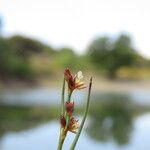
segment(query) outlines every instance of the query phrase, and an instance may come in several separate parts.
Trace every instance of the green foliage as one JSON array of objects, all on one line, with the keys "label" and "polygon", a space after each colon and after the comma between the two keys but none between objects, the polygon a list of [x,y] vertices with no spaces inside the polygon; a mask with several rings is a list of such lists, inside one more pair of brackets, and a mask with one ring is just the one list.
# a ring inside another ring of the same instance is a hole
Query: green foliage
[{"label": "green foliage", "polygon": [[55,52],[52,48],[47,46],[47,45],[40,43],[39,41],[28,38],[21,36],[12,36],[14,37],[6,38],[0,38],[0,76],[4,78],[4,77],[6,78],[10,77],[32,78],[35,74],[30,63],[30,59],[32,56],[39,55],[44,55],[48,56],[53,54]]},{"label": "green foliage", "polygon": [[101,37],[94,40],[90,45],[86,54],[84,55],[77,55],[71,48],[65,47],[58,50],[54,49],[51,47],[34,39],[18,35],[16,35],[8,38],[0,37],[0,77],[8,79],[15,78],[26,78],[31,79],[36,77],[47,76],[51,75],[54,73],[60,74],[58,73],[67,67],[71,68],[73,71],[78,69],[85,71],[91,71],[95,72],[95,70],[99,72],[100,71],[106,74],[110,78],[114,78],[120,76],[118,73],[122,68],[132,68],[134,67],[139,68],[143,68],[150,69],[150,61],[139,55],[134,49],[132,45],[131,40],[127,35],[121,35],[115,40],[108,37]]},{"label": "green foliage", "polygon": [[8,63],[6,59],[8,57],[9,59],[10,55],[10,48],[7,43],[3,38],[0,38],[0,64],[1,72],[3,71],[1,70],[6,71],[7,69],[9,64]]},{"label": "green foliage", "polygon": [[18,53],[16,54],[21,56],[23,57],[26,57],[32,54],[41,53],[47,51],[47,50],[52,53],[54,52],[54,50],[46,45],[36,40],[29,38],[17,35],[15,36],[14,36],[10,38],[9,39],[10,44],[13,48],[14,52]]},{"label": "green foliage", "polygon": [[131,39],[126,35],[120,35],[116,40],[116,41],[111,40],[109,37],[105,37],[99,38],[93,41],[89,47],[88,49],[88,53],[90,56],[92,61],[99,70],[105,70],[109,78],[114,78],[118,69],[124,66],[130,66],[134,64],[138,55],[134,50],[131,43]]},{"label": "green foliage", "polygon": [[77,61],[77,56],[72,49],[68,48],[64,48],[60,49],[58,53],[53,57],[55,57],[54,62],[53,62],[57,69],[58,68],[64,68],[68,67],[74,69],[75,65],[76,67]]},{"label": "green foliage", "polygon": [[20,53],[16,51],[15,47],[11,44],[9,39],[7,39],[1,38],[0,41],[0,72],[1,76],[5,77],[10,76],[8,77],[12,76],[15,77],[19,76],[20,77],[24,77],[30,74],[31,71],[30,70],[29,64],[26,57],[23,56],[19,54]]}]

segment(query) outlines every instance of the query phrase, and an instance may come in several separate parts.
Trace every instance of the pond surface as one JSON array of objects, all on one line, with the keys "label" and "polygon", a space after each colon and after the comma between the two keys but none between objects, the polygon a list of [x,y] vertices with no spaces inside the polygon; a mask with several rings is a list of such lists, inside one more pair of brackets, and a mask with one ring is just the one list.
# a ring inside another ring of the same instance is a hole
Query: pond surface
[{"label": "pond surface", "polygon": [[[38,127],[31,129],[15,133],[16,132],[9,132],[4,135],[1,139],[0,142],[0,146],[1,150],[52,150],[56,150],[57,148],[57,144],[59,129],[59,127],[56,121],[52,121],[52,122],[45,124],[41,125]],[[112,140],[108,142],[95,141],[89,137],[88,133],[84,130],[80,138],[76,148],[78,150],[84,150],[82,149],[91,150],[142,150],[149,150],[150,148],[150,141],[149,143],[150,135],[150,114],[146,114],[139,117],[135,118],[133,125],[133,132],[130,138],[130,142],[128,144],[120,146],[117,145],[114,140]],[[69,146],[74,136],[73,134],[69,134],[64,145],[64,150],[69,150]]]},{"label": "pond surface", "polygon": [[[56,104],[54,105],[60,104],[61,89],[54,89],[40,88],[37,88],[33,89],[26,89],[8,90],[0,91],[0,102],[4,104],[11,105],[20,105],[29,106],[34,105],[44,106],[51,105]],[[83,92],[78,91],[78,95],[75,91],[73,97],[74,99],[78,99],[77,103],[82,103],[82,101],[85,97],[85,93]]]},{"label": "pond surface", "polygon": [[[88,119],[86,125],[77,145],[76,150],[122,150],[149,150],[150,148],[150,91],[136,90],[134,91],[126,92],[122,93],[106,92],[98,92],[92,93],[92,99]],[[56,150],[58,140],[59,128],[59,123],[53,118],[58,118],[56,111],[59,112],[60,94],[59,90],[55,89],[51,89],[37,88],[39,89],[9,90],[0,92],[0,150]],[[86,96],[85,92],[80,92],[76,93],[73,93],[73,100],[76,100],[76,106],[83,106],[77,104],[82,104],[86,101]],[[73,139],[74,135],[70,133],[65,142],[64,146],[64,150],[69,150],[69,146]],[[79,111],[83,111],[81,107]]]},{"label": "pond surface", "polygon": [[[37,105],[41,106],[41,105],[45,106],[55,104],[59,104],[60,102],[61,89],[55,89],[39,88],[36,88],[32,89],[28,89],[6,90],[0,91],[0,103],[11,105],[27,105],[25,106]],[[115,94],[127,95],[130,99],[138,103],[143,104],[150,105],[150,94],[149,90],[136,89],[131,91],[125,92],[116,92]],[[77,91],[79,92],[74,92],[73,97],[71,98],[76,99],[76,103],[79,104],[83,103],[86,97],[86,92],[84,91],[85,92]],[[109,94],[113,94],[114,92],[113,93],[109,92],[103,92],[99,91],[101,92],[96,92],[92,95],[104,96]]]}]

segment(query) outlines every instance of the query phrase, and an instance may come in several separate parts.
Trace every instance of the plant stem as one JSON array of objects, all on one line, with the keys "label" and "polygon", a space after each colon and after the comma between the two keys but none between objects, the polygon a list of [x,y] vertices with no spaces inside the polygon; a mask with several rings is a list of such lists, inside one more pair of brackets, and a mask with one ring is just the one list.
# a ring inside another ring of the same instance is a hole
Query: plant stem
[{"label": "plant stem", "polygon": [[68,97],[67,102],[70,102],[71,100],[71,96],[73,91],[69,91],[71,92],[68,92]]},{"label": "plant stem", "polygon": [[[66,121],[66,125],[65,129],[67,132],[68,125],[69,127],[70,119],[70,118],[67,112],[65,114]],[[70,102],[71,100],[72,91],[68,93],[68,97],[67,102]]]},{"label": "plant stem", "polygon": [[[65,78],[63,82],[62,95],[61,105],[62,111],[62,115],[65,116],[66,120],[66,127],[65,128],[61,128],[60,131],[59,142],[57,150],[62,150],[62,148],[65,138],[67,134],[67,130],[70,120],[70,119],[66,111],[65,112],[64,104],[64,100],[65,86]],[[67,101],[70,102],[72,93],[72,91],[68,93],[68,96]]]},{"label": "plant stem", "polygon": [[[69,125],[69,122],[70,122],[70,118],[67,112],[65,111],[64,115],[66,120],[66,125],[65,128],[62,130],[62,132],[61,132],[61,137],[60,137],[60,148],[62,148],[66,136],[67,134],[67,130]],[[68,93],[68,98],[67,98],[67,102],[70,102],[71,99],[72,91]],[[60,149],[61,150],[61,149]]]},{"label": "plant stem", "polygon": [[[62,92],[61,97],[61,115],[64,115],[65,110],[64,109],[64,104],[65,90],[65,77],[63,80]],[[62,148],[63,142],[65,141],[61,138],[62,136],[62,127],[60,127],[60,132],[59,139],[58,146],[57,150],[61,150]]]},{"label": "plant stem", "polygon": [[65,138],[63,135],[62,137],[63,133],[63,129],[61,129],[59,140],[59,142],[57,150],[62,150],[62,148]]},{"label": "plant stem", "polygon": [[92,81],[92,77],[91,77],[89,85],[88,94],[86,107],[84,115],[79,129],[77,134],[76,135],[74,140],[71,146],[70,150],[74,150],[77,143],[82,130],[86,119],[89,107],[90,97],[91,93]]},{"label": "plant stem", "polygon": [[64,106],[65,92],[65,79],[64,77],[63,82],[62,92],[61,101],[61,114],[64,115],[65,109],[64,110]]}]

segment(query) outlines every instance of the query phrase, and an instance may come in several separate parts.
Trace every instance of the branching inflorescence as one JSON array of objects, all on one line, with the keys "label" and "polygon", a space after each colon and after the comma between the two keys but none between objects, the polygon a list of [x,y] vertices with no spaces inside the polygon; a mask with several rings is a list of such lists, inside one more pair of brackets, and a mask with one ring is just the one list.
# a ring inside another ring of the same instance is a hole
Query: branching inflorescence
[{"label": "branching inflorescence", "polygon": [[[61,107],[60,124],[61,124],[60,133],[59,139],[58,146],[57,150],[62,150],[62,147],[65,139],[68,132],[69,131],[76,134],[75,138],[70,148],[70,150],[74,150],[80,135],[85,121],[87,116],[89,105],[91,91],[92,83],[92,77],[91,77],[88,89],[88,93],[86,106],[82,121],[81,122],[79,125],[79,121],[73,116],[74,108],[74,102],[71,98],[73,91],[77,89],[80,90],[86,88],[86,87],[82,81],[81,83],[81,79],[83,78],[82,72],[80,71],[74,76],[73,76],[68,68],[64,70],[64,77],[62,90]],[[67,99],[65,102],[65,83],[67,83]]]}]

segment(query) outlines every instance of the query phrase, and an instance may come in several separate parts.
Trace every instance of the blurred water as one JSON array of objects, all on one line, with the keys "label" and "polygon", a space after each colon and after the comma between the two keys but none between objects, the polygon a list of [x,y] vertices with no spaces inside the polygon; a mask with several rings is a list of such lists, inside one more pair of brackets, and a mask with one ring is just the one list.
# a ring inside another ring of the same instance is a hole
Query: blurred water
[{"label": "blurred water", "polygon": [[[60,97],[61,93],[59,92],[62,90],[58,89],[54,89],[40,88],[36,88],[34,89],[26,89],[14,90],[0,91],[0,103],[6,104],[9,105],[25,105],[29,106],[34,105],[41,105],[45,106],[49,105],[56,104],[56,105],[60,103]],[[135,90],[134,90],[126,92],[117,92],[113,94],[126,95],[129,97],[129,98],[137,103],[148,105],[150,105],[150,92],[145,90],[137,89]],[[74,92],[72,99],[76,99],[76,103],[79,104],[83,103],[86,97],[86,93],[84,92],[78,91],[78,93]],[[94,95],[101,96],[110,94],[110,92],[97,92],[93,94],[91,95]]]},{"label": "blurred water", "polygon": [[[150,150],[150,144],[149,140],[150,136],[150,95],[149,91],[139,90],[138,89],[133,91],[116,93],[112,92],[97,92],[92,93],[92,98],[88,121],[81,136],[78,144],[76,150],[86,149],[87,150],[142,150]],[[40,88],[36,89],[27,89],[0,91],[0,103],[6,105],[4,108],[2,104],[1,106],[2,110],[0,110],[1,113],[0,118],[0,150],[55,150],[57,145],[59,130],[58,122],[54,121],[54,120],[48,123],[44,123],[44,118],[42,117],[48,118],[49,122],[51,119],[49,113],[53,114],[54,112],[49,111],[44,113],[44,109],[35,106],[46,106],[52,105],[51,108],[59,103],[60,103],[60,90],[56,89],[51,89]],[[85,92],[79,92],[79,90],[77,95],[76,91],[73,95],[73,99],[78,104],[85,102],[86,95]],[[73,139],[74,135],[70,133],[66,140],[64,147],[64,150],[69,150],[68,146]],[[35,107],[32,111],[32,107],[31,108],[30,112],[22,106],[34,106]],[[42,121],[43,124],[37,127]],[[40,123],[41,116],[43,119]],[[58,108],[53,111],[58,111]],[[13,107],[17,105],[20,107]],[[23,125],[23,128],[19,127]]]},{"label": "blurred water", "polygon": [[[23,131],[17,133],[13,132],[9,132],[2,137],[0,141],[0,149],[3,150],[52,150],[56,150],[57,143],[59,131],[59,127],[57,122],[55,121],[51,121],[53,122],[48,123],[32,129]],[[91,139],[88,135],[84,129],[84,131],[81,136],[77,145],[76,150],[84,150],[82,149],[91,150],[142,150],[149,150],[150,148],[150,144],[149,140],[150,134],[150,114],[146,114],[141,116],[134,119],[133,128],[133,133],[128,144],[122,146],[118,146],[115,142],[115,141],[111,140],[108,142],[100,142],[102,141],[97,142]],[[64,145],[64,150],[69,150],[69,146],[73,139],[74,135],[75,134],[69,134]]]},{"label": "blurred water", "polygon": [[[41,106],[54,105],[60,104],[60,99],[61,94],[60,91],[62,90],[56,89],[38,88],[34,88],[36,89],[23,89],[0,91],[0,103],[10,105],[24,105],[28,106],[37,105]],[[72,97],[73,99],[77,99],[76,103],[80,103],[84,102],[82,101],[85,97],[85,96],[84,92],[80,92],[79,90],[77,95],[75,91],[74,94]]]}]

